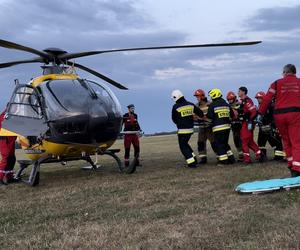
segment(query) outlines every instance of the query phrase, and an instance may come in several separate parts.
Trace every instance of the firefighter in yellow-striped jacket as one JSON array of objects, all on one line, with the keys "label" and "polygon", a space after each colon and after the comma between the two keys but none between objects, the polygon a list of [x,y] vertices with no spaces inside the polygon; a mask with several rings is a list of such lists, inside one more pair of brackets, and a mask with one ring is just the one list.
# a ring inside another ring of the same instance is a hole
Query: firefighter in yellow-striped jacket
[{"label": "firefighter in yellow-striped jacket", "polygon": [[197,159],[192,149],[188,143],[193,133],[194,121],[193,117],[196,115],[201,118],[204,116],[203,112],[197,107],[192,103],[187,101],[180,90],[174,90],[172,93],[172,99],[176,102],[173,106],[172,111],[172,120],[176,125],[178,129],[178,140],[180,149],[186,160],[188,167],[193,168],[197,167]]},{"label": "firefighter in yellow-striped jacket", "polygon": [[198,125],[199,129],[198,134],[198,139],[197,146],[198,144],[199,162],[202,163],[207,163],[207,140],[209,140],[211,145],[211,147],[216,153],[213,134],[210,122],[207,121],[206,118],[207,113],[210,103],[205,95],[205,91],[201,89],[197,89],[194,93],[194,95],[197,99],[198,102],[195,105],[201,109],[204,114],[204,118],[195,120],[195,125]]},{"label": "firefighter in yellow-striped jacket", "polygon": [[211,89],[208,94],[212,98],[212,102],[209,107],[207,115],[207,118],[211,120],[212,124],[212,129],[214,136],[217,154],[218,156],[218,164],[222,165],[223,164],[231,164],[235,162],[234,156],[228,143],[231,125],[231,120],[234,116],[233,111],[227,102],[222,98],[222,94],[220,89]]}]

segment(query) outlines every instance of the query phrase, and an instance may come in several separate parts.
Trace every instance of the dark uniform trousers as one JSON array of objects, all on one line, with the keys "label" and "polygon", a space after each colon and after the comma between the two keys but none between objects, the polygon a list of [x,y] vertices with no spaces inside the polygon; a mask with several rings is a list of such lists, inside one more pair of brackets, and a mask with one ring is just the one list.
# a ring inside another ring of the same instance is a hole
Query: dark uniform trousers
[{"label": "dark uniform trousers", "polygon": [[285,155],[284,150],[283,152],[283,147],[281,138],[278,133],[272,131],[272,128],[271,128],[267,130],[262,130],[260,127],[259,131],[257,143],[260,149],[264,154],[266,157],[267,153],[266,144],[268,141],[269,143],[274,150],[274,160],[280,160],[284,159]]},{"label": "dark uniform trousers", "polygon": [[178,129],[178,141],[180,150],[186,160],[187,166],[192,168],[197,167],[197,160],[195,155],[192,149],[188,143],[194,131],[193,129],[194,123],[194,118],[193,120],[194,114],[202,118],[204,113],[197,107],[194,104],[187,101],[182,97],[175,102],[177,103],[173,105],[172,112],[172,120],[176,125]]},{"label": "dark uniform trousers", "polygon": [[230,128],[228,129],[226,129],[218,131],[213,132],[215,140],[216,145],[216,149],[218,157],[219,162],[222,163],[222,162],[227,163],[229,158],[230,160],[233,156],[233,154],[230,147],[228,143],[230,132]]},{"label": "dark uniform trousers", "polygon": [[232,123],[231,128],[233,134],[233,138],[234,144],[238,152],[240,160],[241,159],[243,158],[242,143],[240,133],[241,135],[241,127],[242,127],[241,123]]},{"label": "dark uniform trousers", "polygon": [[181,152],[185,158],[188,165],[192,165],[196,163],[195,155],[192,148],[191,147],[188,143],[193,133],[183,134],[178,133],[178,139],[179,147],[181,151]]}]

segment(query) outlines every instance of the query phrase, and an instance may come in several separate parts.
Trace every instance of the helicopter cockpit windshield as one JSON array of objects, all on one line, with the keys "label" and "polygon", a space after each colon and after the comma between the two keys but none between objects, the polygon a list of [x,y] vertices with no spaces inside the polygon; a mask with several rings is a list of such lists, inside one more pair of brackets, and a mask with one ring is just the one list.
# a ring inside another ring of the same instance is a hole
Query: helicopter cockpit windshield
[{"label": "helicopter cockpit windshield", "polygon": [[96,83],[87,80],[79,79],[73,80],[53,80],[49,81],[45,84],[39,86],[45,101],[46,113],[49,120],[55,120],[72,116],[78,116],[90,114],[91,116],[95,112],[99,115],[108,113],[112,112],[119,115],[121,112],[120,104],[114,95],[102,86]]}]

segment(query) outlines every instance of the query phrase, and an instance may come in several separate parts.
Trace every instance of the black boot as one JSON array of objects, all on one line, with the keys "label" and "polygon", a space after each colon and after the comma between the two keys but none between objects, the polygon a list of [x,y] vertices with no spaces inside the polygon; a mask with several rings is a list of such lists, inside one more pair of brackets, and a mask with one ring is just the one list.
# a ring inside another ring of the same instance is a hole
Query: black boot
[{"label": "black boot", "polygon": [[257,158],[257,159],[260,163],[268,161],[267,160],[267,159],[266,155],[262,152],[261,153]]},{"label": "black boot", "polygon": [[267,149],[265,148],[261,148],[263,149],[260,149],[263,155],[264,154],[266,157],[267,155]]},{"label": "black boot", "polygon": [[273,159],[275,161],[284,161],[284,157],[282,156],[277,156],[275,155]]},{"label": "black boot", "polygon": [[139,158],[136,158],[136,163],[135,163],[137,167],[142,167],[142,163],[141,165]]},{"label": "black boot", "polygon": [[228,155],[228,164],[234,164],[236,161],[234,155],[230,155],[229,157]]},{"label": "black boot", "polygon": [[197,168],[198,167],[197,162],[192,162],[194,163],[188,164],[188,168]]},{"label": "black boot", "polygon": [[7,185],[7,182],[5,182],[2,180],[0,180],[0,186],[5,185]]},{"label": "black boot", "polygon": [[300,172],[292,169],[290,169],[291,175],[291,177],[299,177],[300,176]]},{"label": "black boot", "polygon": [[244,160],[244,155],[242,151],[239,151],[238,154],[238,162],[243,162]]},{"label": "black boot", "polygon": [[218,161],[217,166],[220,167],[222,167],[229,164],[228,160],[221,160],[223,161],[219,160]]},{"label": "black boot", "polygon": [[207,157],[200,157],[199,163],[202,164],[206,164],[207,162]]}]

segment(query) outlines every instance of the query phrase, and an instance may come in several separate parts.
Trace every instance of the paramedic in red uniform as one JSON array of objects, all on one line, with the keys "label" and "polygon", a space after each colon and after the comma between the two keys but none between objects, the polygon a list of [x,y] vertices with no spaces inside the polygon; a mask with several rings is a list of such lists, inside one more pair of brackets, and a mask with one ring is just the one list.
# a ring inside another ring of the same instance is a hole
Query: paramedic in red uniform
[{"label": "paramedic in red uniform", "polygon": [[138,117],[136,113],[135,115],[135,105],[131,104],[127,106],[128,110],[128,113],[124,114],[123,117],[123,122],[124,128],[123,130],[125,135],[124,137],[125,157],[124,155],[125,161],[125,166],[129,166],[129,162],[130,150],[131,144],[133,144],[134,150],[134,157],[135,157],[137,161],[137,165],[139,165],[139,155],[140,151],[139,140],[139,134],[141,129],[139,124],[138,121]]},{"label": "paramedic in red uniform", "polygon": [[[275,102],[274,116],[275,122],[283,141],[284,150],[286,154],[286,158],[288,162],[288,166],[291,172],[292,177],[300,176],[300,132],[299,134],[300,126],[300,79],[296,77],[296,67],[292,64],[286,64],[283,69],[283,78],[277,80],[271,84],[265,97],[259,109],[259,113],[263,115],[274,98]],[[261,120],[260,115],[257,120]]]},{"label": "paramedic in red uniform", "polygon": [[[15,181],[13,177],[13,169],[16,161],[15,152],[15,145],[16,137],[14,136],[0,136],[0,151],[1,155],[0,168],[0,185],[3,184],[7,184]],[[5,110],[0,116],[0,128],[1,130],[1,126],[4,119],[5,114]]]},{"label": "paramedic in red uniform", "polygon": [[243,152],[244,156],[244,162],[247,163],[251,163],[250,153],[249,149],[253,150],[255,153],[257,161],[258,160],[262,162],[264,158],[261,151],[258,146],[255,142],[253,136],[253,132],[255,127],[254,122],[255,117],[256,119],[257,111],[255,105],[254,105],[252,100],[247,96],[248,91],[246,87],[240,87],[238,93],[238,95],[241,100],[241,107],[239,117],[241,119],[242,123],[241,133],[242,147]]}]

